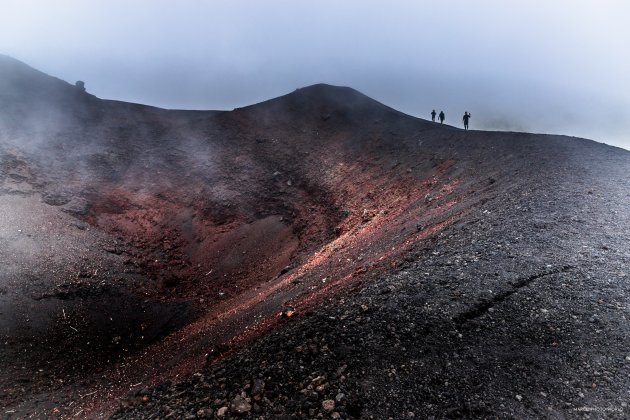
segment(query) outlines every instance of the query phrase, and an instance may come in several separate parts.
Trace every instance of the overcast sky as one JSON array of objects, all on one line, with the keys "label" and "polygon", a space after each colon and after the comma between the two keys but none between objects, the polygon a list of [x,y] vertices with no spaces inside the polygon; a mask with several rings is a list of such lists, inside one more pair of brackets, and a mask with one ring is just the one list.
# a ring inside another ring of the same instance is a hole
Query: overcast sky
[{"label": "overcast sky", "polygon": [[359,0],[206,0],[0,0],[0,51],[45,72],[68,81],[85,80],[88,91],[100,97],[144,103],[169,108],[204,109],[232,109],[291,92],[296,88],[320,82],[349,86],[404,112],[427,119],[432,108],[446,112],[446,122],[459,126],[464,110],[472,112],[471,129],[506,129],[569,134],[630,148],[630,0],[435,0],[381,1]]}]

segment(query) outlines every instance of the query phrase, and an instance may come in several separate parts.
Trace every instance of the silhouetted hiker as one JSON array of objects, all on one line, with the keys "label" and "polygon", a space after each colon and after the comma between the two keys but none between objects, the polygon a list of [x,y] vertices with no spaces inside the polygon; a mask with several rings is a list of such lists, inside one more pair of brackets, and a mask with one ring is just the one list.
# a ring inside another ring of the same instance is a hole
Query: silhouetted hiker
[{"label": "silhouetted hiker", "polygon": [[445,120],[445,115],[443,111],[441,111],[439,115],[439,119],[441,124],[443,124],[444,118]]},{"label": "silhouetted hiker", "polygon": [[469,120],[471,116],[471,114],[470,114],[466,111],[463,117],[463,119],[465,130],[468,130],[469,122]]},{"label": "silhouetted hiker", "polygon": [[432,121],[435,122],[436,111],[434,110],[433,109],[431,113]]}]

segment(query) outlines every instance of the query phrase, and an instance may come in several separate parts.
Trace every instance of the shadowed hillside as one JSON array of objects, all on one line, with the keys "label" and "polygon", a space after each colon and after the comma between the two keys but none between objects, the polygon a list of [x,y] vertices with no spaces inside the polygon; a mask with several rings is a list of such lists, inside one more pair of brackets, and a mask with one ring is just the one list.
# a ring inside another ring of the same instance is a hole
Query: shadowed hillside
[{"label": "shadowed hillside", "polygon": [[265,102],[232,111],[175,111],[100,99],[7,57],[0,58],[0,240],[3,265],[0,269],[0,332],[7,342],[0,352],[0,402],[9,415],[107,416],[123,405],[118,417],[197,417],[230,416],[370,418],[497,416],[558,417],[578,415],[580,407],[605,407],[609,416],[623,418],[629,381],[627,261],[629,153],[588,140],[521,133],[465,131],[406,116],[349,88],[317,84]]}]

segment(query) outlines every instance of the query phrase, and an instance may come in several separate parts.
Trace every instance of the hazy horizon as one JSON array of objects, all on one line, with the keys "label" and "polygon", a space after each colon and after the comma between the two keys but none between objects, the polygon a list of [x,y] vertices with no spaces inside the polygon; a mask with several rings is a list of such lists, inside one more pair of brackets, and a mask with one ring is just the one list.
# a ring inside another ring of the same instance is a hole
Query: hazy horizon
[{"label": "hazy horizon", "polygon": [[56,2],[0,0],[6,22],[0,29],[0,51],[39,70],[69,82],[84,80],[88,91],[100,97],[179,109],[231,109],[256,103],[316,83],[348,86],[403,112],[429,120],[432,108],[446,113],[446,123],[459,127],[464,110],[472,113],[471,128],[553,133],[583,137],[630,149],[630,58],[624,53],[630,32],[624,18],[630,15],[630,4],[619,0],[566,2],[480,0],[472,4],[458,0],[435,2],[324,1],[315,3],[275,0],[266,2],[230,1],[184,1],[176,3],[142,0],[129,3],[118,0],[102,3],[63,0]]}]

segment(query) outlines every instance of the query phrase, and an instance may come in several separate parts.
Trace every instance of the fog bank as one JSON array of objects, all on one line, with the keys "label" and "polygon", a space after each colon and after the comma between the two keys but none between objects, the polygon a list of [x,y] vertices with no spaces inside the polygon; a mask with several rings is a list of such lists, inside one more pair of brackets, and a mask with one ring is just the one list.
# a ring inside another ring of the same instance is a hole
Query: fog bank
[{"label": "fog bank", "polygon": [[441,2],[417,1],[345,1],[300,2],[275,0],[265,2],[237,1],[133,1],[85,2],[65,0],[50,2],[28,1],[2,1],[4,22],[0,29],[0,51],[67,81],[86,80],[88,91],[100,97],[143,103],[169,108],[200,109],[232,109],[290,92],[295,88],[321,82],[349,86],[407,113],[429,119],[430,109],[445,110],[447,122],[460,127],[463,111],[472,112],[471,128],[560,133],[590,138],[630,149],[630,57],[625,53],[630,32],[625,20],[630,14],[630,4],[621,0],[560,2],[483,0],[473,3],[455,0]]}]

